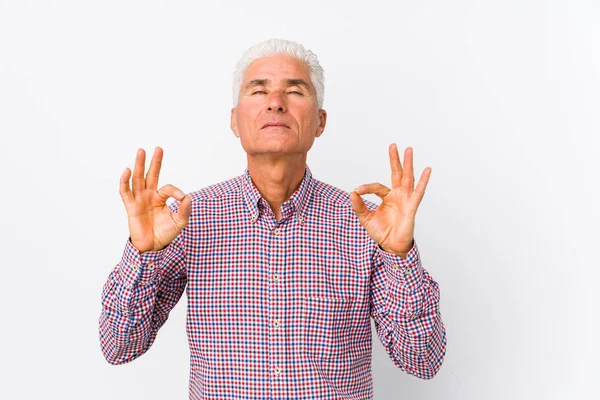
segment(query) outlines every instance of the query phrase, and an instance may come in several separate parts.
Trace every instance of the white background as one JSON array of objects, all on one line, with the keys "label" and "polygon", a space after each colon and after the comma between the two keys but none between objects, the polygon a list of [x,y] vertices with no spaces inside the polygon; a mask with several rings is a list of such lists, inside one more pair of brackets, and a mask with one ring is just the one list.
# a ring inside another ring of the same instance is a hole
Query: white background
[{"label": "white background", "polygon": [[373,373],[376,399],[600,399],[598,324],[599,215],[600,5],[597,1],[372,1],[234,1],[205,5],[200,2],[150,1],[0,1],[0,169],[2,176],[2,275],[0,282],[2,381],[0,399],[187,399],[189,359],[185,329],[185,298],[177,305],[150,351],[135,362],[117,367],[107,364],[100,352],[97,329],[102,285],[119,258],[128,235],[125,212],[118,194],[118,179],[125,166],[132,166],[137,147],[163,146],[166,153],[161,183],[173,183],[188,192],[241,174],[245,166],[245,153],[229,128],[232,71],[245,48],[271,36],[296,40],[317,53],[326,73],[325,107],[329,116],[327,128],[311,150],[308,162],[316,178],[349,191],[360,184],[375,181],[389,184],[388,143],[414,147],[418,175],[428,165],[434,170],[418,215],[416,236],[425,266],[441,286],[441,309],[448,336],[447,356],[436,378],[425,382],[396,370],[374,333]]}]

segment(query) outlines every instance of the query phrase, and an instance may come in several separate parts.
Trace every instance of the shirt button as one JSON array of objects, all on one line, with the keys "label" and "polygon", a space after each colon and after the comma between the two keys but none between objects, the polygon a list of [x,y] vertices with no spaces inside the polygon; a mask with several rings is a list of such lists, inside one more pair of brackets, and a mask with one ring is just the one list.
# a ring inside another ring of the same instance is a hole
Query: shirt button
[{"label": "shirt button", "polygon": [[413,314],[410,318],[411,320],[415,320],[419,317],[418,316],[417,314]]},{"label": "shirt button", "polygon": [[154,263],[149,263],[147,267],[149,271],[150,270],[154,270]]},{"label": "shirt button", "polygon": [[127,310],[123,310],[121,314],[124,316],[128,316],[129,314]]},{"label": "shirt button", "polygon": [[304,219],[301,215],[298,219],[300,223],[303,223],[304,221]]},{"label": "shirt button", "polygon": [[274,373],[277,375],[279,375],[281,373],[281,369],[279,367],[275,367],[274,369]]},{"label": "shirt button", "polygon": [[255,216],[254,216],[251,218],[252,222],[256,222],[257,221],[257,217]]},{"label": "shirt button", "polygon": [[281,325],[280,324],[279,320],[274,320],[273,326],[276,328],[277,328]]},{"label": "shirt button", "polygon": [[131,268],[134,270],[132,271],[138,271],[139,267],[137,264],[133,264]]},{"label": "shirt button", "polygon": [[279,228],[275,228],[273,232],[275,236],[279,235],[280,231],[280,230]]},{"label": "shirt button", "polygon": [[412,272],[410,268],[406,268],[404,271],[404,275],[408,275]]},{"label": "shirt button", "polygon": [[279,279],[279,275],[275,273],[275,274],[272,275],[272,280],[277,281]]},{"label": "shirt button", "polygon": [[393,265],[393,268],[396,270],[400,269],[399,268],[399,266],[397,265]]}]

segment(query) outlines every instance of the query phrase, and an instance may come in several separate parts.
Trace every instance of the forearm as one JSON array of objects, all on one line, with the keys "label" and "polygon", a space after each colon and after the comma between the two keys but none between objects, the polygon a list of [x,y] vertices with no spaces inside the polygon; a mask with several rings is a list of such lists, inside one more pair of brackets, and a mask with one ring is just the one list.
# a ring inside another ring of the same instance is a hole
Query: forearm
[{"label": "forearm", "polygon": [[180,272],[173,273],[181,263],[181,257],[169,247],[159,252],[152,252],[141,254],[128,242],[121,261],[111,273],[104,287],[102,295],[102,310],[99,322],[99,329],[101,349],[107,361],[113,364],[122,364],[133,360],[146,352],[154,341],[158,330],[165,322],[171,309],[179,299],[186,285],[186,275]]},{"label": "forearm", "polygon": [[439,308],[440,293],[438,285],[421,265],[419,253],[416,244],[404,259],[382,251],[380,255],[383,264],[376,271],[374,282],[377,293],[379,307],[375,310],[377,318],[375,317],[377,332],[389,355],[396,365],[407,372],[423,379],[429,379],[435,376],[442,364],[446,345],[446,334]]}]

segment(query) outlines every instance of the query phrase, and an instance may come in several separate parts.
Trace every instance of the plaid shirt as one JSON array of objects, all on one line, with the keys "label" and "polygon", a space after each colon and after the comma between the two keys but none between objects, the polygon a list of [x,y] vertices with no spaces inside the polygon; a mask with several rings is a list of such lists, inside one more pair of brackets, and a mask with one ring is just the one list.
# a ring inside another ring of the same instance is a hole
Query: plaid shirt
[{"label": "plaid shirt", "polygon": [[[128,241],[121,261],[111,273],[104,287],[100,320],[100,344],[106,359],[114,365],[132,361],[148,350],[161,327],[187,287],[187,330],[191,355],[189,389],[190,399],[373,399],[373,389],[371,369],[372,338],[370,317],[374,319],[377,334],[392,361],[399,369],[423,379],[433,378],[442,364],[446,346],[446,334],[439,309],[439,287],[423,267],[415,243],[405,259],[383,251],[369,236],[352,210],[348,193],[314,179],[307,165],[302,184],[281,207],[282,217],[279,222],[254,185],[247,170],[239,176],[192,193],[192,213],[188,225],[170,245],[161,251],[141,253]],[[369,208],[376,208],[375,203],[367,202]],[[177,201],[170,208],[177,210]]]}]

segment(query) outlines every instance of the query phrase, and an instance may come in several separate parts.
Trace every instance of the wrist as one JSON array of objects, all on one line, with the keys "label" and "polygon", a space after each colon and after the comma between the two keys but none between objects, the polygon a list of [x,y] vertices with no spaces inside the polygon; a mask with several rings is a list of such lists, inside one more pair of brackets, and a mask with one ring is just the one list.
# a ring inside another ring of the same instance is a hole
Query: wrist
[{"label": "wrist", "polygon": [[414,238],[409,245],[398,248],[393,249],[389,248],[385,248],[378,244],[378,247],[383,251],[388,253],[393,254],[402,258],[406,258],[408,254],[413,247],[414,243]]}]

